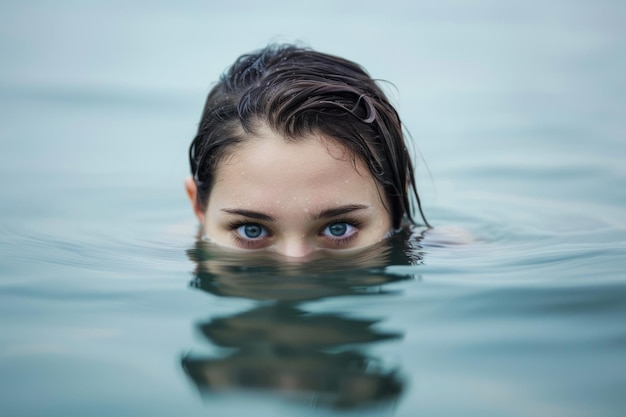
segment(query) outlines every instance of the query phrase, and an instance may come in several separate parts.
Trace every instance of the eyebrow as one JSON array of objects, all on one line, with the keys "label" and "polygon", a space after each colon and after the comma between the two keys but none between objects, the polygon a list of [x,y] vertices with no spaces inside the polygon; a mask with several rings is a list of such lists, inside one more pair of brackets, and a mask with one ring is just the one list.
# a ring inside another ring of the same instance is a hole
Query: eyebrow
[{"label": "eyebrow", "polygon": [[[326,219],[349,213],[355,211],[369,208],[369,206],[360,204],[351,204],[324,210],[311,216],[312,220]],[[264,213],[251,210],[232,208],[225,208],[220,210],[226,213],[228,213],[270,222],[276,221],[276,218]]]},{"label": "eyebrow", "polygon": [[220,210],[222,211],[231,214],[239,215],[260,220],[269,221],[275,221],[276,219],[269,215],[263,213],[250,210],[242,209],[235,209],[225,208]]},{"label": "eyebrow", "polygon": [[350,204],[352,205],[347,205],[329,209],[324,210],[317,214],[312,216],[313,220],[321,219],[330,218],[349,213],[354,211],[361,210],[369,208],[370,207],[366,205],[356,204]]}]

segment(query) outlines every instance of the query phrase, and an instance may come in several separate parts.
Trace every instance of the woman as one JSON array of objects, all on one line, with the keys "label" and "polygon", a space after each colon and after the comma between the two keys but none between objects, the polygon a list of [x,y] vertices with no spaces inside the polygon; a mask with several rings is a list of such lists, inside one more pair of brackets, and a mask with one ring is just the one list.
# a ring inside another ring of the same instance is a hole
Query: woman
[{"label": "woman", "polygon": [[375,81],[358,65],[342,58],[289,45],[269,47],[240,57],[213,88],[207,98],[197,134],[190,147],[191,176],[185,182],[187,193],[203,229],[204,237],[218,245],[247,250],[269,250],[291,258],[305,259],[316,253],[344,251],[364,248],[379,242],[406,224],[415,223],[414,211],[418,212],[425,225],[429,226],[422,211],[416,187],[413,168],[397,113]]}]

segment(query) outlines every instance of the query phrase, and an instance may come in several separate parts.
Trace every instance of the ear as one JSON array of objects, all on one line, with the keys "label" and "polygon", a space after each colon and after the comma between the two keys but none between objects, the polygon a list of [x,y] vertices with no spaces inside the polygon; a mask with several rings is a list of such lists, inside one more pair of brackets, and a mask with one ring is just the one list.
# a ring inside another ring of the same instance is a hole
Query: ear
[{"label": "ear", "polygon": [[195,214],[201,224],[204,224],[204,220],[205,214],[200,207],[197,200],[197,186],[195,182],[191,176],[185,178],[185,187],[187,195],[190,200]]}]

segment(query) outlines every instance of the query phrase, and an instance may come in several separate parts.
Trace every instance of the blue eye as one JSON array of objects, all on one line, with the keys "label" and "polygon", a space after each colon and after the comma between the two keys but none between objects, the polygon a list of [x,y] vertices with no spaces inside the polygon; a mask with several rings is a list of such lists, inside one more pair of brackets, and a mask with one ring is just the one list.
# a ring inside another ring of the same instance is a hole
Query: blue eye
[{"label": "blue eye", "polygon": [[250,223],[239,226],[236,230],[239,235],[247,239],[260,239],[268,236],[268,232],[261,225],[254,223]]},{"label": "blue eye", "polygon": [[334,238],[343,238],[351,236],[355,234],[357,230],[355,227],[346,222],[336,222],[330,224],[323,230],[322,234],[329,237]]}]

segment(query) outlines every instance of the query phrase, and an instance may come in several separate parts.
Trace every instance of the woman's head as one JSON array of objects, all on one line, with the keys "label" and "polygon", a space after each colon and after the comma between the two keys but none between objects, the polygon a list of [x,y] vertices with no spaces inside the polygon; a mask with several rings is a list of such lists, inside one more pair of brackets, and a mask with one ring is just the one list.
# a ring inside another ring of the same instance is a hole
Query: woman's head
[{"label": "woman's head", "polygon": [[[294,199],[307,198],[306,179],[311,179],[311,199],[341,200],[339,194],[353,194],[354,204],[349,198],[341,203],[350,206],[375,206],[373,215],[386,218],[379,221],[378,228],[387,228],[378,240],[386,236],[391,228],[399,228],[405,219],[412,222],[411,194],[415,199],[419,213],[423,217],[416,189],[411,159],[404,140],[400,119],[381,89],[359,65],[341,58],[289,45],[268,47],[260,51],[241,56],[221,78],[208,95],[197,134],[190,147],[190,160],[193,179],[187,181],[187,189],[208,237],[220,243],[210,232],[208,213],[217,187],[222,183],[221,191],[228,191],[232,194],[255,193],[245,185],[263,183],[265,170],[270,166],[279,179],[268,174],[267,181],[272,193],[278,188],[295,186],[296,190],[278,190],[283,200],[293,191]],[[266,218],[275,218],[266,211],[285,207],[288,202],[277,200],[276,206],[249,196],[246,201],[239,199],[239,203],[250,207],[237,207],[239,214],[245,209],[267,214]],[[262,225],[260,230],[251,225],[246,230],[254,235],[270,228]],[[324,195],[320,194],[321,181],[332,181]],[[344,176],[348,188],[339,186],[341,182],[333,174]],[[346,228],[336,221],[334,232],[339,233]],[[347,177],[346,164],[351,164],[353,176]],[[235,171],[242,173],[238,183],[233,177]],[[281,180],[299,177],[297,183]],[[279,165],[271,166],[274,154]],[[360,193],[353,187],[369,188]],[[308,206],[293,206],[306,211]],[[310,175],[302,178],[308,168]],[[374,192],[377,202],[371,201]],[[244,180],[247,171],[251,177]],[[322,148],[330,159],[323,156]],[[254,207],[256,203],[267,207]]]}]

